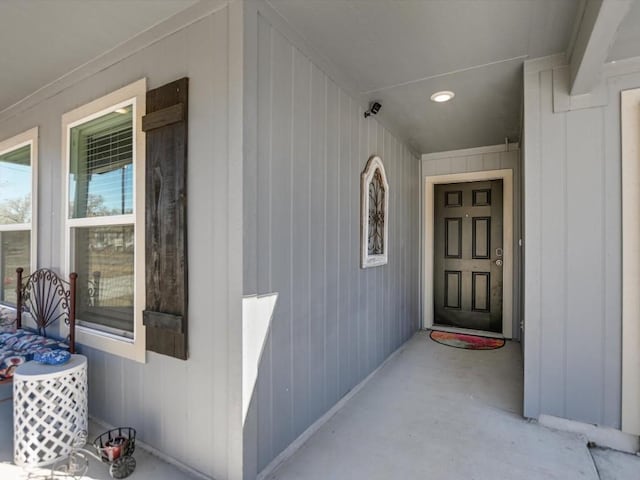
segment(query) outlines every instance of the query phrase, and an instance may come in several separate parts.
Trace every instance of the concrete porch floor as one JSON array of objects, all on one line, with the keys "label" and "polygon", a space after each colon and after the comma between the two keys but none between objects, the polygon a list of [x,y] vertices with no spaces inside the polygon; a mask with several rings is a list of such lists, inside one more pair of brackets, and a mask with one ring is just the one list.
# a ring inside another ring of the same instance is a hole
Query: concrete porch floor
[{"label": "concrete porch floor", "polygon": [[[426,332],[419,332],[340,410],[288,460],[266,478],[270,480],[400,480],[537,479],[638,480],[640,476],[640,457],[604,449],[588,449],[584,438],[577,435],[548,429],[521,417],[522,393],[522,362],[519,344],[510,342],[502,349],[491,351],[470,351],[451,348],[432,342]],[[27,471],[12,465],[12,401],[0,401],[0,480],[28,479]],[[140,448],[136,448],[137,468],[131,480],[175,480],[195,478]],[[106,480],[110,478],[106,466],[93,460],[85,480]],[[11,396],[11,387],[0,386],[0,400]],[[90,424],[90,439],[103,430],[98,425]]]},{"label": "concrete porch floor", "polygon": [[501,349],[490,351],[471,351],[452,348],[432,342],[426,332],[419,332],[352,398],[291,457],[265,478],[272,480],[314,480],[465,479],[589,479],[637,480],[640,476],[640,457],[600,449],[592,456],[584,439],[577,435],[549,429],[521,418],[523,380],[520,344],[511,341]]},{"label": "concrete porch floor", "polygon": [[[13,465],[13,406],[11,398],[11,385],[2,385],[0,389],[0,480],[32,480],[52,477],[42,477],[47,472],[43,469],[32,471]],[[196,478],[180,470],[136,445],[134,457],[137,462],[136,471],[129,477],[133,480],[184,480]],[[91,458],[89,470],[82,480],[110,480],[111,478],[108,472],[108,466]],[[90,420],[89,431],[89,439],[93,440],[97,435],[105,430]],[[72,478],[63,475],[55,475],[55,480]]]}]

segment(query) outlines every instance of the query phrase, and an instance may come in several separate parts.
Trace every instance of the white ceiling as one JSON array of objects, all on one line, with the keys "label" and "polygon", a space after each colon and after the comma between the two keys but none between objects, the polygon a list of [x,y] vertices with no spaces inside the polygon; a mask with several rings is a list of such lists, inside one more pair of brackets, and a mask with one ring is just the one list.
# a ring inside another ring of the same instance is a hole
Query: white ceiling
[{"label": "white ceiling", "polygon": [[[521,114],[522,66],[524,59],[565,52],[569,44],[581,0],[347,0],[270,0],[271,4],[300,35],[321,55],[325,57],[349,78],[366,100],[381,100],[385,117],[417,152],[424,153],[502,143],[505,137],[518,141]],[[429,101],[430,94],[441,89],[454,90],[457,96],[450,102],[440,105]]]},{"label": "white ceiling", "polygon": [[22,0],[18,1],[0,0],[0,111],[90,60],[108,51],[125,41],[193,4],[195,0]]},{"label": "white ceiling", "polygon": [[[329,60],[349,81],[365,101],[379,100],[383,105],[382,116],[417,152],[424,153],[502,143],[507,136],[512,142],[518,140],[521,120],[522,66],[524,59],[566,52],[583,0],[268,0],[271,4],[317,53]],[[192,5],[198,0],[0,0],[0,111],[85,63]],[[607,60],[616,60],[640,55],[640,0],[636,0],[619,29]],[[455,90],[456,96],[450,103],[436,104],[428,100],[431,93],[444,89]]]}]

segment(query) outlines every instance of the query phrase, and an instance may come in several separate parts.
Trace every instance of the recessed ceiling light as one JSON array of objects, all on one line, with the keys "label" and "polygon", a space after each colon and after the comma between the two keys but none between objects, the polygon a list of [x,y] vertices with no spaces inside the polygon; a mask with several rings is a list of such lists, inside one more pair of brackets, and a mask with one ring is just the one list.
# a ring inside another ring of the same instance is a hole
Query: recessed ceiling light
[{"label": "recessed ceiling light", "polygon": [[435,102],[442,103],[450,100],[455,96],[454,92],[450,91],[440,91],[431,95],[430,99]]},{"label": "recessed ceiling light", "polygon": [[119,108],[115,110],[115,112],[121,114],[125,114],[129,112],[129,109],[127,108]]}]

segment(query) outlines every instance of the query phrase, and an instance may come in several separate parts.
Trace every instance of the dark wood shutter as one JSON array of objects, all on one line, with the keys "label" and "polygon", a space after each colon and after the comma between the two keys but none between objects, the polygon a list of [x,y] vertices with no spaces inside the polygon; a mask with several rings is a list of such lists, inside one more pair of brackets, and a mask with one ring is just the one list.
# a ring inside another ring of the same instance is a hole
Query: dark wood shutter
[{"label": "dark wood shutter", "polygon": [[183,78],[148,92],[146,98],[146,114],[143,118],[142,128],[146,133],[146,308],[143,315],[143,320],[146,327],[146,349],[181,359],[188,359],[188,281],[187,258],[187,192],[188,78]]}]

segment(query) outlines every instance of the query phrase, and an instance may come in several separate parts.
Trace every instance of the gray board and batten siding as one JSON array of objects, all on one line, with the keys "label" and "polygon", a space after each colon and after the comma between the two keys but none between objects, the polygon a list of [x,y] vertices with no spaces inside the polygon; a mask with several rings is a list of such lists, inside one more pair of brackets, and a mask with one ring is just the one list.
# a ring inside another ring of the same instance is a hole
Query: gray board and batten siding
[{"label": "gray board and batten siding", "polygon": [[[523,252],[519,245],[519,240],[522,234],[522,202],[520,150],[516,144],[510,144],[507,151],[507,146],[484,147],[423,155],[421,163],[421,190],[423,190],[425,177],[432,176],[478,172],[494,170],[509,169],[513,170],[513,250],[514,254],[513,269],[513,339],[518,341],[521,337],[521,331],[520,327],[522,306],[521,295],[521,283]],[[433,279],[424,279],[424,284],[427,289]]]},{"label": "gray board and batten siding", "polygon": [[558,65],[536,66],[534,61],[532,66],[525,65],[524,161],[525,179],[525,243],[527,259],[525,277],[525,369],[524,414],[533,418],[546,414],[619,429],[621,425],[622,299],[621,151],[620,94],[622,90],[640,87],[640,66],[611,65],[605,71],[603,82],[590,108],[554,112],[554,100],[559,107],[568,97],[562,68]]},{"label": "gray board and batten siding", "polygon": [[[228,333],[231,318],[240,323],[239,315],[241,291],[230,282],[234,257],[242,241],[231,241],[230,232],[241,231],[241,214],[232,214],[233,197],[242,187],[230,185],[229,113],[234,104],[229,95],[230,6],[202,15],[201,19],[123,55],[114,63],[100,67],[32,106],[0,114],[0,138],[6,138],[39,125],[39,168],[38,265],[64,271],[62,190],[64,167],[61,157],[61,118],[64,113],[146,76],[149,90],[185,76],[190,78],[188,187],[189,193],[188,223],[193,226],[188,239],[189,256],[194,260],[189,267],[189,303],[190,354],[188,362],[148,352],[146,364],[139,363],[96,350],[80,346],[80,351],[88,357],[90,411],[93,417],[113,425],[131,425],[137,429],[138,439],[211,478],[236,478],[230,470],[229,443],[230,416],[233,410],[229,400],[230,343]],[[230,300],[233,294],[237,299],[237,306]]]},{"label": "gray board and batten siding", "polygon": [[[257,449],[254,458],[244,463],[260,471],[339,400],[385,360],[419,328],[419,161],[409,149],[373,118],[364,119],[362,105],[341,88],[261,13],[256,12],[254,45],[257,74],[256,91],[244,99],[256,97],[255,157],[245,156],[245,217],[244,294],[261,296],[276,292],[278,297],[268,335],[260,361],[252,415],[256,415],[256,439],[245,439],[245,455],[251,455],[251,448]],[[382,157],[389,182],[389,262],[385,266],[360,269],[360,178],[368,160],[373,153]]]}]

